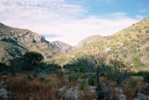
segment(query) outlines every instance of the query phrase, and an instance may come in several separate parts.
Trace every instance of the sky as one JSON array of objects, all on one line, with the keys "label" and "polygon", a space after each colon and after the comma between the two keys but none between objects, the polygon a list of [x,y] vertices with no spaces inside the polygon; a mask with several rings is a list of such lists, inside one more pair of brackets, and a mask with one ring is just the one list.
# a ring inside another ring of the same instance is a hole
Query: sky
[{"label": "sky", "polygon": [[41,35],[45,37],[48,41],[52,42],[57,40],[62,41],[73,46],[77,45],[79,41],[80,41],[85,38],[92,35],[97,35],[108,36],[113,34],[133,24],[138,22],[143,19],[149,16],[149,0],[0,0],[0,22],[6,25],[19,28],[28,29]]}]

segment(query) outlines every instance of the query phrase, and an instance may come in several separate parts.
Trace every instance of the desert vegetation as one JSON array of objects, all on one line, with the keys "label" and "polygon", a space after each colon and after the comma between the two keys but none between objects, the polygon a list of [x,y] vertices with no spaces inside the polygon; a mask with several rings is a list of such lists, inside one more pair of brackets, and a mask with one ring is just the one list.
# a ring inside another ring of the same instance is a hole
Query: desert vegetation
[{"label": "desert vegetation", "polygon": [[[59,99],[68,100],[92,100],[96,99],[107,100],[118,100],[123,97],[127,99],[127,100],[131,100],[140,96],[141,94],[146,99],[149,94],[149,89],[148,85],[149,79],[149,71],[141,71],[135,72],[128,70],[126,65],[122,61],[116,60],[110,60],[110,65],[106,64],[106,55],[101,54],[97,54],[93,56],[83,56],[82,58],[74,59],[70,63],[63,66],[63,68],[57,64],[43,62],[43,57],[40,53],[34,52],[26,52],[23,56],[19,58],[17,57],[10,61],[9,65],[4,63],[0,63],[0,67],[1,75],[0,79],[1,85],[1,89],[5,89],[7,92],[7,96],[1,95],[1,99],[6,97],[9,100],[18,100],[20,99],[25,100],[30,99],[37,100],[61,100]],[[4,81],[4,76],[6,78]]]},{"label": "desert vegetation", "polygon": [[[22,32],[23,38],[17,34],[18,38],[14,36],[16,29],[13,34],[2,28],[0,44],[0,75],[0,99],[5,100],[70,100],[149,100],[149,51],[148,53],[149,48],[148,44],[149,40],[148,27],[149,18],[147,18],[138,23],[131,26],[111,36],[104,37],[81,47],[77,48],[77,47],[66,53],[63,53],[54,48],[51,44],[42,37],[32,32],[29,34],[27,30]],[[29,38],[24,39],[26,34]],[[8,26],[6,29],[10,29]],[[37,36],[37,39],[33,38]],[[32,34],[34,36],[29,36]],[[41,48],[38,45],[40,44]]]}]

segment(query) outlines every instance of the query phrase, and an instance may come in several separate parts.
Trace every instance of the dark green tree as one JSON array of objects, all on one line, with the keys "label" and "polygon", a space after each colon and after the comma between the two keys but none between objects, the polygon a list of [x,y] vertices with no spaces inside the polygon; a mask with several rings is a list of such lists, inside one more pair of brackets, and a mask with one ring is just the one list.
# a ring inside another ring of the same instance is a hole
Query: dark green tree
[{"label": "dark green tree", "polygon": [[1,63],[0,61],[0,72],[8,71],[8,67],[5,63]]},{"label": "dark green tree", "polygon": [[41,63],[41,61],[45,58],[42,56],[43,55],[37,52],[26,52],[23,56],[23,64],[22,68],[25,70],[31,71],[35,69],[35,68],[39,68]]},{"label": "dark green tree", "polygon": [[15,57],[15,58],[10,60],[9,62],[10,62],[9,70],[13,76],[15,73],[15,72],[19,72],[23,69],[21,69],[23,64],[23,60],[22,57]]}]

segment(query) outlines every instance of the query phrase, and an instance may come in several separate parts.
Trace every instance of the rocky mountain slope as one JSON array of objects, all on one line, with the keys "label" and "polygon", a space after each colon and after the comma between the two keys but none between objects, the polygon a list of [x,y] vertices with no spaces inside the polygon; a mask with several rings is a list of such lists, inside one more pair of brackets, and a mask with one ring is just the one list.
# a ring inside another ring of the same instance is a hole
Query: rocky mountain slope
[{"label": "rocky mountain slope", "polygon": [[56,48],[61,51],[65,53],[71,50],[73,47],[70,45],[60,41],[56,41],[52,42],[53,47]]},{"label": "rocky mountain slope", "polygon": [[[45,39],[44,37],[36,33],[32,32],[29,30],[25,29],[13,28],[5,25],[1,23],[0,24],[0,46],[1,52],[0,57],[0,61],[4,61],[9,59],[18,55],[18,56],[22,54],[27,51],[35,51],[40,53],[46,58],[50,58],[60,53],[60,51],[58,49],[54,48],[52,44],[46,40]],[[8,56],[5,56],[6,55]]]},{"label": "rocky mountain slope", "polygon": [[93,35],[91,36],[90,36],[84,39],[77,44],[76,48],[82,47],[88,44],[98,40],[102,39],[102,36],[98,35]]},{"label": "rocky mountain slope", "polygon": [[121,61],[128,66],[140,67],[141,66],[149,66],[149,51],[148,53],[149,47],[149,18],[145,18],[145,19],[135,24],[110,36],[106,37],[105,37],[100,40],[95,41],[87,45],[80,48],[76,48],[72,50],[66,55],[62,55],[58,57],[55,58],[58,64],[59,63],[64,64],[75,59],[82,57],[85,55],[95,55],[98,53],[104,52],[107,56],[107,62],[109,58],[110,59],[116,59]]}]

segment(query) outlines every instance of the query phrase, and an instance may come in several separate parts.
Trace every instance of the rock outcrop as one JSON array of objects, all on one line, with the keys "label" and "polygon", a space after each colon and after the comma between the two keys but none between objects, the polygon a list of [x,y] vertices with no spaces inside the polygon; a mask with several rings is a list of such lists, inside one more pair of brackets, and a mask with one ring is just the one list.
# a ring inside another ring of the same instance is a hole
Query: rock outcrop
[{"label": "rock outcrop", "polygon": [[23,54],[28,51],[35,51],[40,53],[44,56],[45,60],[46,58],[50,58],[60,53],[60,51],[58,49],[54,48],[52,44],[46,40],[45,39],[44,37],[38,34],[26,29],[13,28],[5,25],[1,23],[0,24],[0,51],[1,49],[0,57],[0,61],[6,61],[13,58],[17,56],[21,56]]},{"label": "rock outcrop", "polygon": [[56,41],[52,42],[53,47],[56,48],[61,51],[65,53],[71,50],[73,47],[70,45],[60,41]]}]

